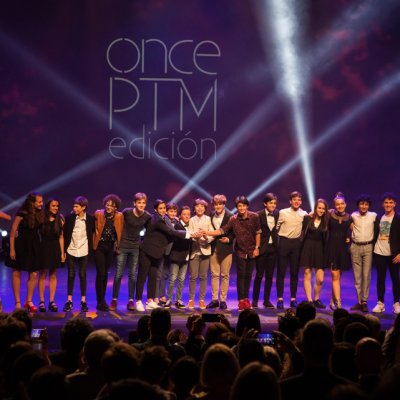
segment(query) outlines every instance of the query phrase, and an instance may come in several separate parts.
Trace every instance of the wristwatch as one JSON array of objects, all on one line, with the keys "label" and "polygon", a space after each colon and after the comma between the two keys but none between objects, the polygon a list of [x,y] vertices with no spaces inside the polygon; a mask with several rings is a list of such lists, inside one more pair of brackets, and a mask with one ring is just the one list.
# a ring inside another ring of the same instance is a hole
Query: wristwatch
[{"label": "wristwatch", "polygon": [[254,248],[258,249],[261,247],[257,246]]}]

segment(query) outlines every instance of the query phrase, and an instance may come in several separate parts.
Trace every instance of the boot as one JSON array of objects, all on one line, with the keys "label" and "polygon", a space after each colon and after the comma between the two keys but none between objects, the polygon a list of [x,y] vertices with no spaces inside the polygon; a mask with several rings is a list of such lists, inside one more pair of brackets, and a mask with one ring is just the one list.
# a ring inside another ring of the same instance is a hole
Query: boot
[{"label": "boot", "polygon": [[336,302],[333,296],[332,298],[331,296],[330,307],[333,311],[334,310],[336,309]]}]

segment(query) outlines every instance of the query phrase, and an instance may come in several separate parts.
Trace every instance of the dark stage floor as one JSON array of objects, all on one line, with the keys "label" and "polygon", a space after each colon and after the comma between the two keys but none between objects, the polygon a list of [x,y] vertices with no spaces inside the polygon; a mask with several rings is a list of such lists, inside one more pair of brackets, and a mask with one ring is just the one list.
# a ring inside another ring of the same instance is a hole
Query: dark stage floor
[{"label": "dark stage floor", "polygon": [[[128,281],[127,274],[123,277],[119,302],[119,308],[113,312],[96,312],[95,279],[95,268],[93,260],[88,267],[88,277],[87,300],[89,308],[89,313],[79,313],[80,302],[79,279],[77,275],[73,300],[76,311],[68,313],[61,312],[55,313],[35,313],[33,317],[34,325],[37,329],[46,327],[49,332],[49,349],[59,349],[59,332],[63,324],[69,319],[79,316],[89,319],[97,329],[104,328],[109,328],[116,332],[126,341],[128,340],[128,332],[136,327],[138,320],[144,313],[126,311],[126,305],[128,301]],[[11,312],[14,307],[14,298],[11,283],[11,269],[4,266],[4,259],[0,259],[0,290],[4,312]],[[239,313],[237,309],[236,274],[236,263],[232,266],[229,293],[227,302],[229,309],[225,313],[232,325],[236,325]],[[344,273],[342,277],[342,304],[344,308],[348,309],[356,303],[356,296],[352,271]],[[390,278],[388,273],[386,285],[386,313],[376,314],[380,319],[382,324],[382,329],[389,329],[396,317],[392,312],[393,301]],[[260,316],[263,331],[267,332],[277,328],[278,324],[278,316],[283,314],[275,310],[266,310],[260,307],[257,311]],[[61,310],[67,298],[67,270],[65,268],[58,271],[58,283],[56,295],[56,302]],[[178,310],[171,307],[171,312],[173,328],[180,328],[186,332],[185,323],[190,310]],[[331,293],[331,275],[327,272],[321,294],[321,300],[328,306]],[[371,311],[377,302],[376,283],[376,271],[373,267],[370,298],[368,304]],[[108,276],[107,302],[111,302],[113,280],[115,269],[115,258]],[[286,272],[284,301],[285,306],[289,306],[290,299],[289,286],[289,271]],[[304,293],[302,276],[300,272],[297,301],[307,300]],[[23,272],[21,286],[21,300],[25,299],[27,274]],[[183,301],[187,306],[188,296],[189,273],[187,274],[183,297]],[[328,308],[317,314],[322,317],[332,319],[333,312]],[[206,305],[211,299],[211,286],[209,273],[206,300]],[[276,298],[275,277],[270,300],[275,304]],[[36,288],[33,300],[34,304],[38,306],[39,296]],[[46,303],[48,303],[48,290],[46,286]],[[198,307],[198,295],[194,304]],[[263,290],[259,298],[263,299]],[[252,288],[251,286],[250,300],[252,296]],[[145,301],[146,295],[145,291],[143,298]],[[263,306],[260,300],[259,307]]]}]

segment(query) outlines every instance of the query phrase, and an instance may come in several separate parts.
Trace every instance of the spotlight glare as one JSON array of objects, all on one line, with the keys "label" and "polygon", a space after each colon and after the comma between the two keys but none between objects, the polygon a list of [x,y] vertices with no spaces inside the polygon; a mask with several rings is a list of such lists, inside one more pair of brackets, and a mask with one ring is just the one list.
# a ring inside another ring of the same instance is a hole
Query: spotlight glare
[{"label": "spotlight glare", "polygon": [[5,237],[9,234],[8,233],[6,230],[2,230],[1,232],[1,236],[4,237]]}]

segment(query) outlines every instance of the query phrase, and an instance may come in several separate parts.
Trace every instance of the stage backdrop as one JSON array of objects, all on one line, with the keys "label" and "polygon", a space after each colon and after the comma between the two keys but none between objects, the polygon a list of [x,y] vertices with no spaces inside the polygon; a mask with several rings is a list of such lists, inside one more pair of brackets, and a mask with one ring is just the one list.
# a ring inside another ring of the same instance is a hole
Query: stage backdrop
[{"label": "stage backdrop", "polygon": [[155,199],[175,200],[181,205],[219,193],[226,194],[230,210],[237,195],[250,196],[252,210],[262,209],[262,196],[271,190],[279,196],[278,208],[288,207],[288,194],[296,189],[303,193],[305,210],[310,210],[310,199],[324,197],[331,203],[337,190],[345,194],[351,211],[355,210],[355,197],[363,192],[371,194],[376,212],[381,210],[380,195],[388,190],[400,195],[399,153],[400,93],[399,59],[400,39],[399,6],[397,1],[302,1],[291,27],[290,13],[280,21],[276,1],[210,0],[172,0],[64,1],[42,0],[2,2],[0,6],[0,168],[0,210],[13,214],[28,192],[38,189],[46,198],[53,196],[60,199],[62,212],[70,212],[72,198],[80,195],[89,198],[89,212],[101,207],[104,196],[113,192],[122,198],[122,208],[131,206],[135,192],[145,192],[149,199],[148,211]]}]

